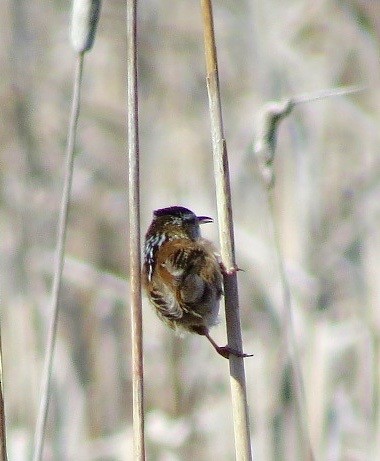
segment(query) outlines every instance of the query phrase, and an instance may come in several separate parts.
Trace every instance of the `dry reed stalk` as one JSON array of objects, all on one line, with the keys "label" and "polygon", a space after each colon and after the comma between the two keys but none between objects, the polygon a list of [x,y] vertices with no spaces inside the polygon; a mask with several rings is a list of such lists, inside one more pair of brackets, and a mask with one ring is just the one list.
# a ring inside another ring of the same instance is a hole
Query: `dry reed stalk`
[{"label": "dry reed stalk", "polygon": [[53,283],[50,308],[52,313],[52,316],[49,327],[48,336],[41,388],[41,400],[38,415],[35,433],[34,450],[33,461],[40,461],[42,457],[43,446],[45,435],[46,423],[51,389],[50,387],[53,361],[58,321],[58,301],[60,292],[63,268],[64,264],[64,255],[66,236],[68,210],[73,172],[74,150],[77,125],[79,113],[80,91],[83,67],[83,52],[78,57],[75,71],[74,84],[74,91],[67,147],[67,153],[64,184],[58,224],[58,232]]},{"label": "dry reed stalk", "polygon": [[275,210],[275,200],[273,192],[274,179],[273,162],[275,155],[277,132],[280,121],[290,114],[294,107],[298,104],[323,99],[329,97],[349,94],[361,91],[363,87],[353,86],[328,90],[296,96],[279,102],[271,102],[266,104],[260,114],[260,124],[257,130],[256,137],[253,148],[256,160],[258,164],[262,178],[266,186],[269,213],[270,217],[270,230],[275,249],[282,288],[284,312],[283,322],[285,339],[292,369],[297,421],[301,444],[301,458],[307,461],[313,461],[315,457],[311,443],[308,423],[306,399],[300,359],[294,329],[292,301],[289,283],[282,254],[278,225]]},{"label": "dry reed stalk", "polygon": [[5,413],[4,405],[3,382],[3,376],[2,355],[1,334],[0,330],[0,461],[7,461],[6,437]]},{"label": "dry reed stalk", "polygon": [[100,0],[74,0],[72,21],[71,38],[72,45],[77,54],[77,59],[74,77],[73,96],[67,141],[65,175],[58,224],[56,254],[54,268],[54,274],[50,307],[52,314],[48,334],[41,388],[41,398],[35,432],[33,461],[41,461],[46,429],[46,425],[51,389],[51,377],[58,322],[58,302],[60,293],[64,260],[68,212],[74,165],[74,152],[80,108],[80,94],[83,70],[84,53],[92,48],[100,9]]},{"label": "dry reed stalk", "polygon": [[284,260],[282,255],[278,225],[275,216],[275,200],[272,188],[268,188],[268,193],[267,197],[270,219],[270,234],[275,247],[275,253],[277,257],[277,263],[281,281],[284,312],[283,322],[284,326],[285,341],[287,346],[292,370],[293,383],[295,392],[296,416],[298,431],[300,435],[301,444],[300,448],[301,452],[301,459],[308,461],[314,461],[315,459],[310,437],[307,413],[307,408],[301,364],[294,328],[292,301],[289,283],[286,272]]},{"label": "dry reed stalk", "polygon": [[145,461],[143,382],[143,343],[142,320],[141,279],[140,230],[140,189],[139,164],[138,117],[137,59],[137,0],[128,0],[127,5],[127,89],[128,145],[129,177],[129,247],[130,269],[131,317],[132,363],[133,397],[133,427],[134,461]]},{"label": "dry reed stalk", "polygon": [[[217,58],[213,21],[212,4],[211,0],[201,0],[203,21],[208,93],[212,140],[218,217],[222,260],[228,271],[236,269],[232,210],[227,151],[223,127]],[[231,355],[229,360],[231,393],[232,400],[236,459],[247,461],[252,459],[250,439],[250,431],[246,388],[244,362],[242,358]],[[238,294],[237,275],[234,273],[224,277],[224,284],[226,321],[228,344],[235,349],[243,351],[240,320]]]}]

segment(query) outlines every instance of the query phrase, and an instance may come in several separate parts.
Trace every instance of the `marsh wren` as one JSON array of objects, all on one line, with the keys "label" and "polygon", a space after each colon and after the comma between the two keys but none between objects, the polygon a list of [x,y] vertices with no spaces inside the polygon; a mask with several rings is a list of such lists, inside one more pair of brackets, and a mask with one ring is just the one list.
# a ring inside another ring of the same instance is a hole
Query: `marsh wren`
[{"label": "marsh wren", "polygon": [[212,218],[205,216],[197,216],[189,209],[178,206],[173,206],[154,211],[152,221],[146,234],[144,249],[143,282],[150,301],[154,306],[158,317],[174,330],[183,330],[205,336],[219,354],[226,358],[232,354],[242,358],[250,356],[227,346],[222,347],[216,344],[209,334],[209,328],[218,322],[219,303],[223,292],[222,284],[223,280],[220,258],[211,242],[201,237],[200,224],[213,222]]}]

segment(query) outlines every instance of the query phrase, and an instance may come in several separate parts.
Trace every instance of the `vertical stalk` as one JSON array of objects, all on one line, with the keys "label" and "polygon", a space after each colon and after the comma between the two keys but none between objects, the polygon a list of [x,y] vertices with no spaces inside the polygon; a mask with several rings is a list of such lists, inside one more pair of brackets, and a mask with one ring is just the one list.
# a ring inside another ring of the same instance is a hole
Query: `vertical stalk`
[{"label": "vertical stalk", "polygon": [[72,108],[68,135],[64,186],[58,224],[58,232],[54,274],[51,302],[52,319],[49,328],[46,352],[41,389],[41,399],[35,433],[33,461],[40,461],[42,457],[43,446],[45,434],[47,416],[51,390],[50,388],[53,359],[55,346],[58,321],[58,302],[61,285],[62,275],[64,263],[64,254],[66,237],[67,221],[69,202],[73,173],[74,151],[79,112],[80,104],[80,92],[82,77],[84,55],[80,52],[77,59],[74,80],[74,86]]},{"label": "vertical stalk", "polygon": [[145,461],[144,426],[143,387],[143,348],[141,286],[140,228],[139,159],[138,124],[138,100],[137,77],[137,46],[136,42],[137,32],[137,0],[127,0],[127,83],[128,135],[129,187],[129,244],[131,297],[131,320],[132,354],[133,398],[133,423],[134,445],[134,461]]},{"label": "vertical stalk", "polygon": [[[233,273],[224,277],[225,304],[228,344],[235,349],[242,350],[242,341],[239,308],[237,279],[236,272],[233,272],[236,267],[235,259],[234,238],[231,198],[226,142],[224,137],[216,50],[211,0],[201,0],[203,21],[208,93],[212,140],[218,216],[222,260],[227,270]],[[230,370],[230,379],[234,426],[236,459],[243,461],[248,461],[252,459],[251,451],[249,421],[245,377],[244,363],[242,358],[231,355],[229,360]]]},{"label": "vertical stalk", "polygon": [[273,240],[282,288],[283,312],[283,325],[284,337],[287,347],[291,366],[295,399],[296,418],[300,437],[300,451],[305,461],[315,461],[315,455],[312,446],[308,422],[306,397],[302,372],[300,355],[294,328],[292,298],[281,247],[279,227],[276,217],[275,200],[273,188],[275,183],[273,163],[276,152],[277,131],[281,120],[290,115],[294,108],[299,104],[319,100],[330,97],[355,93],[364,89],[360,85],[328,89],[312,93],[301,94],[281,101],[267,103],[259,113],[259,125],[255,134],[255,141],[253,145],[253,149],[259,171],[266,189],[269,215],[269,229]]},{"label": "vertical stalk", "polygon": [[3,377],[2,356],[1,333],[0,335],[0,461],[7,461],[6,437],[5,413],[4,405],[3,388]]},{"label": "vertical stalk", "polygon": [[46,428],[46,424],[51,390],[51,380],[53,361],[57,332],[59,307],[58,303],[63,272],[68,212],[74,166],[74,153],[80,109],[80,96],[82,81],[84,58],[85,52],[89,51],[93,45],[100,12],[101,0],[73,0],[71,28],[71,44],[76,53],[77,57],[74,79],[73,98],[67,140],[65,174],[58,224],[56,253],[51,300],[51,306],[52,316],[49,328],[41,388],[41,400],[36,425],[34,445],[33,461],[40,461],[42,457]]},{"label": "vertical stalk", "polygon": [[315,458],[311,442],[308,421],[306,399],[303,376],[301,366],[301,360],[297,344],[294,328],[293,310],[291,293],[281,248],[278,226],[275,217],[275,201],[273,191],[270,187],[267,190],[267,196],[270,219],[270,232],[274,243],[282,288],[282,299],[284,310],[283,326],[292,372],[296,416],[296,420],[300,437],[300,445],[299,449],[303,460],[308,461],[315,461]]}]

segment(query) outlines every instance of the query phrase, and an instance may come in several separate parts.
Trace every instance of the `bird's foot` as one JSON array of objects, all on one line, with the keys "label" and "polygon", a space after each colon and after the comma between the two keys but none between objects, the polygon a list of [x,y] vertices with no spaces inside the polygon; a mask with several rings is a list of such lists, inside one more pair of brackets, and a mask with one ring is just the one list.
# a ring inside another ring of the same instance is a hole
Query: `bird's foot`
[{"label": "bird's foot", "polygon": [[227,359],[229,359],[230,355],[233,355],[240,358],[252,357],[254,355],[252,354],[247,354],[239,351],[230,347],[231,346],[225,345],[227,346],[219,346],[215,347],[215,350],[222,356]]},{"label": "bird's foot", "polygon": [[223,262],[220,262],[220,269],[223,275],[230,276],[235,274],[240,271],[244,272],[244,270],[240,268],[235,264],[231,267],[227,268]]}]

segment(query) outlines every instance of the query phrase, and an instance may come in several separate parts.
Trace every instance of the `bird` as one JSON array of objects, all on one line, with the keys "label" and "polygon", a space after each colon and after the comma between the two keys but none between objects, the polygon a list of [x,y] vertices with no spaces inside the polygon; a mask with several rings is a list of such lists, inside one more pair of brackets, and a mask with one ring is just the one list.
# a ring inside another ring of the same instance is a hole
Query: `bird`
[{"label": "bird", "polygon": [[177,332],[186,331],[206,337],[214,348],[221,356],[228,358],[232,355],[243,358],[251,356],[227,346],[219,346],[210,335],[209,329],[218,323],[218,317],[220,300],[223,294],[223,276],[226,272],[216,249],[212,243],[201,236],[200,225],[213,222],[213,218],[206,216],[197,216],[193,211],[181,206],[171,206],[153,211],[153,219],[145,235],[144,250],[144,259],[142,271],[142,281],[149,300],[153,305],[158,316],[164,323]]}]

